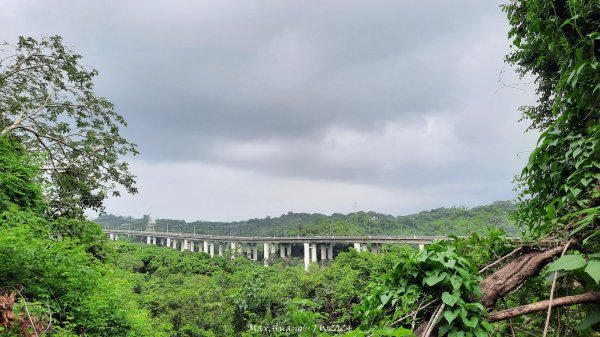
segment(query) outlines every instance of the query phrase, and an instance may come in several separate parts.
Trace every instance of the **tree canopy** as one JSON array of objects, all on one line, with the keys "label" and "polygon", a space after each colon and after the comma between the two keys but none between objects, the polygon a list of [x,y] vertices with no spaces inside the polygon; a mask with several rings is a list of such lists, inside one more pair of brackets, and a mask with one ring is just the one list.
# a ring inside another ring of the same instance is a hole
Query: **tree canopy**
[{"label": "tree canopy", "polygon": [[102,210],[104,199],[110,195],[119,195],[119,187],[135,194],[134,177],[129,171],[127,162],[122,157],[137,154],[136,146],[122,137],[118,128],[127,125],[125,121],[114,109],[113,104],[104,98],[95,95],[93,81],[99,72],[81,65],[81,56],[64,46],[59,35],[39,40],[21,36],[16,44],[2,43],[0,50],[0,135],[16,137],[29,151],[41,154],[45,164],[40,168],[46,173],[42,176],[50,183],[44,184],[44,190],[51,212],[56,215],[79,214],[86,209]]}]

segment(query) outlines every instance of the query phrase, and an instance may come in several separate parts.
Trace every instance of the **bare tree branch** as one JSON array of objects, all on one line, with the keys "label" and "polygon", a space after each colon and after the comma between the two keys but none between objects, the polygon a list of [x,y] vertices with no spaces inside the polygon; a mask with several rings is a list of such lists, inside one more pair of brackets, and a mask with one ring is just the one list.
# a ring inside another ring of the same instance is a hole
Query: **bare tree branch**
[{"label": "bare tree branch", "polygon": [[586,303],[600,303],[600,292],[589,292],[582,294],[557,298],[552,301],[546,300],[518,307],[491,313],[488,319],[489,322],[496,322],[516,317],[527,314],[546,310],[550,304],[554,308]]}]

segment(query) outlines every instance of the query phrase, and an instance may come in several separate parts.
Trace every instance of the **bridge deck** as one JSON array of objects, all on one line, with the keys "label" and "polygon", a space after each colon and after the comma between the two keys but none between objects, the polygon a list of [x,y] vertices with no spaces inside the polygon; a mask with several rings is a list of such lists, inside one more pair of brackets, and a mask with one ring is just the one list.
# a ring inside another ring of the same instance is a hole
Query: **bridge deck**
[{"label": "bridge deck", "polygon": [[205,241],[238,242],[256,242],[279,243],[327,243],[331,242],[336,243],[353,243],[357,242],[378,243],[396,243],[419,244],[429,244],[434,241],[445,240],[450,240],[451,238],[444,236],[343,236],[294,236],[272,237],[244,236],[232,236],[183,233],[163,232],[151,232],[131,230],[108,230],[104,229],[105,233],[110,234],[162,237],[168,237],[176,239],[183,239]]}]

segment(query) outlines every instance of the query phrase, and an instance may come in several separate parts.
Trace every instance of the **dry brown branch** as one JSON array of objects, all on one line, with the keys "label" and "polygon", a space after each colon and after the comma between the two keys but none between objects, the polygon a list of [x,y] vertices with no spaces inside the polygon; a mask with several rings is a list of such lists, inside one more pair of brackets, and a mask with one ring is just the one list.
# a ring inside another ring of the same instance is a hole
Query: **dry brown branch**
[{"label": "dry brown branch", "polygon": [[444,310],[445,306],[444,302],[435,310],[434,314],[427,327],[423,336],[425,337],[429,337],[437,325],[437,323]]},{"label": "dry brown branch", "polygon": [[[542,311],[548,308],[550,304],[550,300],[545,300],[539,302],[491,313],[488,319],[489,322],[495,322],[500,321],[530,313]],[[553,308],[586,303],[600,303],[600,292],[590,292],[579,295],[567,296],[554,299],[551,304]]]},{"label": "dry brown branch", "polygon": [[495,304],[497,300],[507,294],[530,278],[538,274],[541,269],[547,264],[549,260],[559,255],[565,246],[559,246],[545,251],[534,251],[521,255],[500,269],[490,275],[481,283],[480,287],[483,295],[479,301],[487,308],[492,308]]}]

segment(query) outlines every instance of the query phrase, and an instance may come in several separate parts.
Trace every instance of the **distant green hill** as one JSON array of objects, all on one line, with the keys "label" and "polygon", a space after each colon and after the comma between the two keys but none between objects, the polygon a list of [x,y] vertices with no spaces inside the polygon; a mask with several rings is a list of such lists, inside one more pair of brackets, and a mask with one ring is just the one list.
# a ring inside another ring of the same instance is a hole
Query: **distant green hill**
[{"label": "distant green hill", "polygon": [[[471,208],[461,207],[439,208],[408,215],[396,217],[374,212],[359,212],[347,214],[335,213],[329,216],[316,213],[296,213],[290,212],[277,217],[269,217],[236,222],[213,222],[203,221],[187,222],[183,220],[163,219],[156,219],[155,231],[190,232],[218,235],[253,236],[289,236],[306,235],[310,236],[325,235],[450,235],[465,235],[469,232],[484,233],[491,227],[496,227],[502,229],[512,236],[520,235],[520,231],[509,218],[509,213],[516,209],[516,205],[509,201],[497,201],[489,205]],[[94,221],[105,227],[138,230],[143,230],[147,222],[147,216],[140,219],[109,214],[100,216]]]}]

